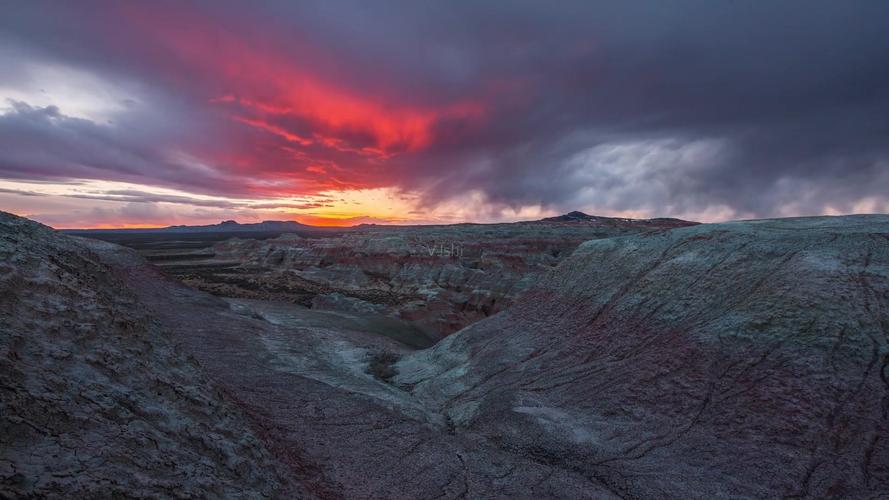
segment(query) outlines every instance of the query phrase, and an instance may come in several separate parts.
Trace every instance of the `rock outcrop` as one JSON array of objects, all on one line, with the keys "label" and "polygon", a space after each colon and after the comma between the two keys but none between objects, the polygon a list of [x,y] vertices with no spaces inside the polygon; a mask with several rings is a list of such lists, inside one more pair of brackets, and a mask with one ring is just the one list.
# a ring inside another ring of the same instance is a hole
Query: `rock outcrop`
[{"label": "rock outcrop", "polygon": [[752,221],[680,228],[588,241],[529,286],[511,307],[473,324],[425,350],[415,351],[416,332],[352,297],[327,295],[329,312],[287,303],[214,297],[170,279],[133,252],[114,245],[64,237],[38,225],[5,215],[0,220],[0,480],[0,496],[254,496],[331,498],[881,498],[889,486],[889,216],[869,216]]},{"label": "rock outcrop", "polygon": [[458,431],[483,435],[507,451],[597,480],[625,498],[723,498],[728,497],[877,498],[889,490],[889,216],[854,216],[740,222],[683,228],[667,232],[587,242],[511,308],[446,339],[433,348],[401,359],[396,380],[427,406],[446,415]]},{"label": "rock outcrop", "polygon": [[318,307],[338,304],[315,296],[335,293],[380,306],[394,317],[414,322],[442,336],[503,310],[542,276],[571,254],[580,243],[592,239],[662,230],[693,224],[673,219],[642,220],[589,217],[572,225],[544,221],[508,224],[411,227],[367,226],[334,236],[305,238],[289,235],[265,241],[234,239],[213,246],[214,259],[208,262],[234,263],[236,267],[179,273],[189,285],[223,296],[285,300]]},{"label": "rock outcrop", "polygon": [[104,262],[111,262],[125,276],[126,284],[161,327],[191,355],[214,385],[247,416],[250,428],[299,486],[320,498],[477,498],[510,497],[615,498],[605,487],[590,479],[499,448],[482,436],[456,432],[444,415],[428,409],[403,388],[389,383],[394,375],[391,363],[413,351],[400,335],[392,335],[392,324],[355,320],[351,314],[313,310],[287,303],[237,299],[227,302],[173,281],[139,259],[123,256],[112,247],[95,248]]},{"label": "rock outcrop", "polygon": [[115,497],[247,497],[303,494],[250,430],[245,419],[207,380],[187,354],[181,353],[122,281],[117,271],[75,238],[63,236],[47,227],[0,212],[0,497],[110,498]]}]

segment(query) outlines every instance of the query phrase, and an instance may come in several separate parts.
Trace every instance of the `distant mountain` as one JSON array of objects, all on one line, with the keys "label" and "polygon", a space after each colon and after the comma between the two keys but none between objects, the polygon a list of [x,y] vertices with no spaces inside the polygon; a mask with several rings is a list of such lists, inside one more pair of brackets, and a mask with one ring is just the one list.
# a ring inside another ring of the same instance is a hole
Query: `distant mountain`
[{"label": "distant mountain", "polygon": [[189,226],[185,225],[173,226],[164,229],[165,231],[178,232],[277,232],[303,231],[304,230],[319,229],[318,227],[308,225],[293,221],[265,221],[258,223],[241,224],[232,220],[227,220],[218,224],[198,226]]},{"label": "distant mountain", "polygon": [[[164,233],[278,233],[320,231],[340,232],[346,230],[384,228],[394,227],[386,224],[369,224],[365,223],[350,227],[327,227],[307,225],[294,221],[265,221],[257,223],[242,224],[232,220],[227,220],[217,224],[205,225],[178,225],[161,228],[115,229],[67,229],[60,232],[71,234],[119,234]],[[518,223],[537,222],[545,222],[566,223],[581,222],[612,226],[616,225],[625,226],[657,226],[676,227],[694,225],[699,223],[670,218],[637,219],[608,217],[591,215],[578,211],[573,211],[562,215],[541,219],[537,221],[523,221]],[[470,223],[462,223],[454,225],[466,225]]]},{"label": "distant mountain", "polygon": [[566,214],[542,219],[542,221],[549,222],[563,222],[582,221],[601,220],[610,218],[589,215],[579,211],[573,211]]},{"label": "distant mountain", "polygon": [[639,224],[648,224],[667,225],[684,226],[697,224],[697,223],[675,218],[663,218],[641,219],[623,218],[607,217],[591,215],[578,211],[573,211],[562,215],[541,219],[542,222],[600,222],[604,223],[611,222],[631,222]]},{"label": "distant mountain", "polygon": [[231,219],[217,224],[192,226],[186,225],[179,225],[162,228],[127,229],[84,229],[64,230],[65,233],[191,233],[218,233],[249,232],[253,233],[266,232],[293,232],[323,230],[328,228],[308,225],[293,221],[265,221],[258,223],[241,224]]}]

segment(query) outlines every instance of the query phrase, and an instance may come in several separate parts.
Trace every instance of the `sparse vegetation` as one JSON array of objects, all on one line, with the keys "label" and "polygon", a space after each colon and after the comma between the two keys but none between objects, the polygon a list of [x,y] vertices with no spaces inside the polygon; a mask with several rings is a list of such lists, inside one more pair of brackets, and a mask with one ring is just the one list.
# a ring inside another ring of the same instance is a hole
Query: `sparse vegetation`
[{"label": "sparse vegetation", "polygon": [[390,384],[392,378],[398,374],[397,368],[393,365],[401,358],[398,354],[387,351],[379,351],[369,354],[368,372],[378,379]]}]

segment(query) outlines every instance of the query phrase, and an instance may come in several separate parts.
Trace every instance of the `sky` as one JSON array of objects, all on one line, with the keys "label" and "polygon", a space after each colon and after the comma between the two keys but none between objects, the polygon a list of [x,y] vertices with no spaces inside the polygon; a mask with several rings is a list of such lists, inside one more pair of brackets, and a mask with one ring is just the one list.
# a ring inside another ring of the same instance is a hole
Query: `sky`
[{"label": "sky", "polygon": [[294,220],[312,224],[491,222],[534,219],[575,210],[622,217],[676,217],[701,221],[889,211],[889,1],[559,1],[343,1],[0,1],[0,208],[57,227],[143,227],[235,221]]}]

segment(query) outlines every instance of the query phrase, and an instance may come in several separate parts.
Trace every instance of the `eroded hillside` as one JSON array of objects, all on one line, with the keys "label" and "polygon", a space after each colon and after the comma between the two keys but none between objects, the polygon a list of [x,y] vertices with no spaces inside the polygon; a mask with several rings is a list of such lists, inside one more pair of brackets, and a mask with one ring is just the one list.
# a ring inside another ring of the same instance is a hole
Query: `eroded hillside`
[{"label": "eroded hillside", "polygon": [[663,230],[693,224],[675,219],[634,220],[584,216],[588,218],[505,224],[413,227],[367,226],[328,236],[303,237],[291,234],[268,240],[232,239],[190,253],[149,254],[149,258],[190,285],[220,296],[275,300],[293,302],[317,309],[374,312],[414,323],[438,338],[505,309],[542,276],[571,254],[580,243],[587,240]]},{"label": "eroded hillside", "polygon": [[397,380],[428,406],[448,416],[459,429],[485,435],[499,446],[602,481],[620,495],[635,498],[727,497],[876,498],[889,488],[889,216],[852,216],[740,222],[684,228],[662,233],[589,241],[510,309],[442,341],[436,347],[401,360]]},{"label": "eroded hillside", "polygon": [[183,285],[120,246],[59,236],[46,228],[6,215],[0,228],[3,407],[2,491],[16,493],[136,496],[202,495],[349,498],[716,498],[728,497],[877,498],[889,489],[889,216],[866,216],[753,221],[689,227],[588,241],[529,286],[513,305],[450,336],[430,349],[415,350],[409,325],[377,311],[308,309],[297,304],[250,299],[223,299]]},{"label": "eroded hillside", "polygon": [[100,261],[99,257],[74,238],[59,235],[47,227],[0,212],[0,496],[68,497],[239,496],[302,494],[249,428],[244,417],[229,404],[150,315],[119,277],[119,271]]}]

